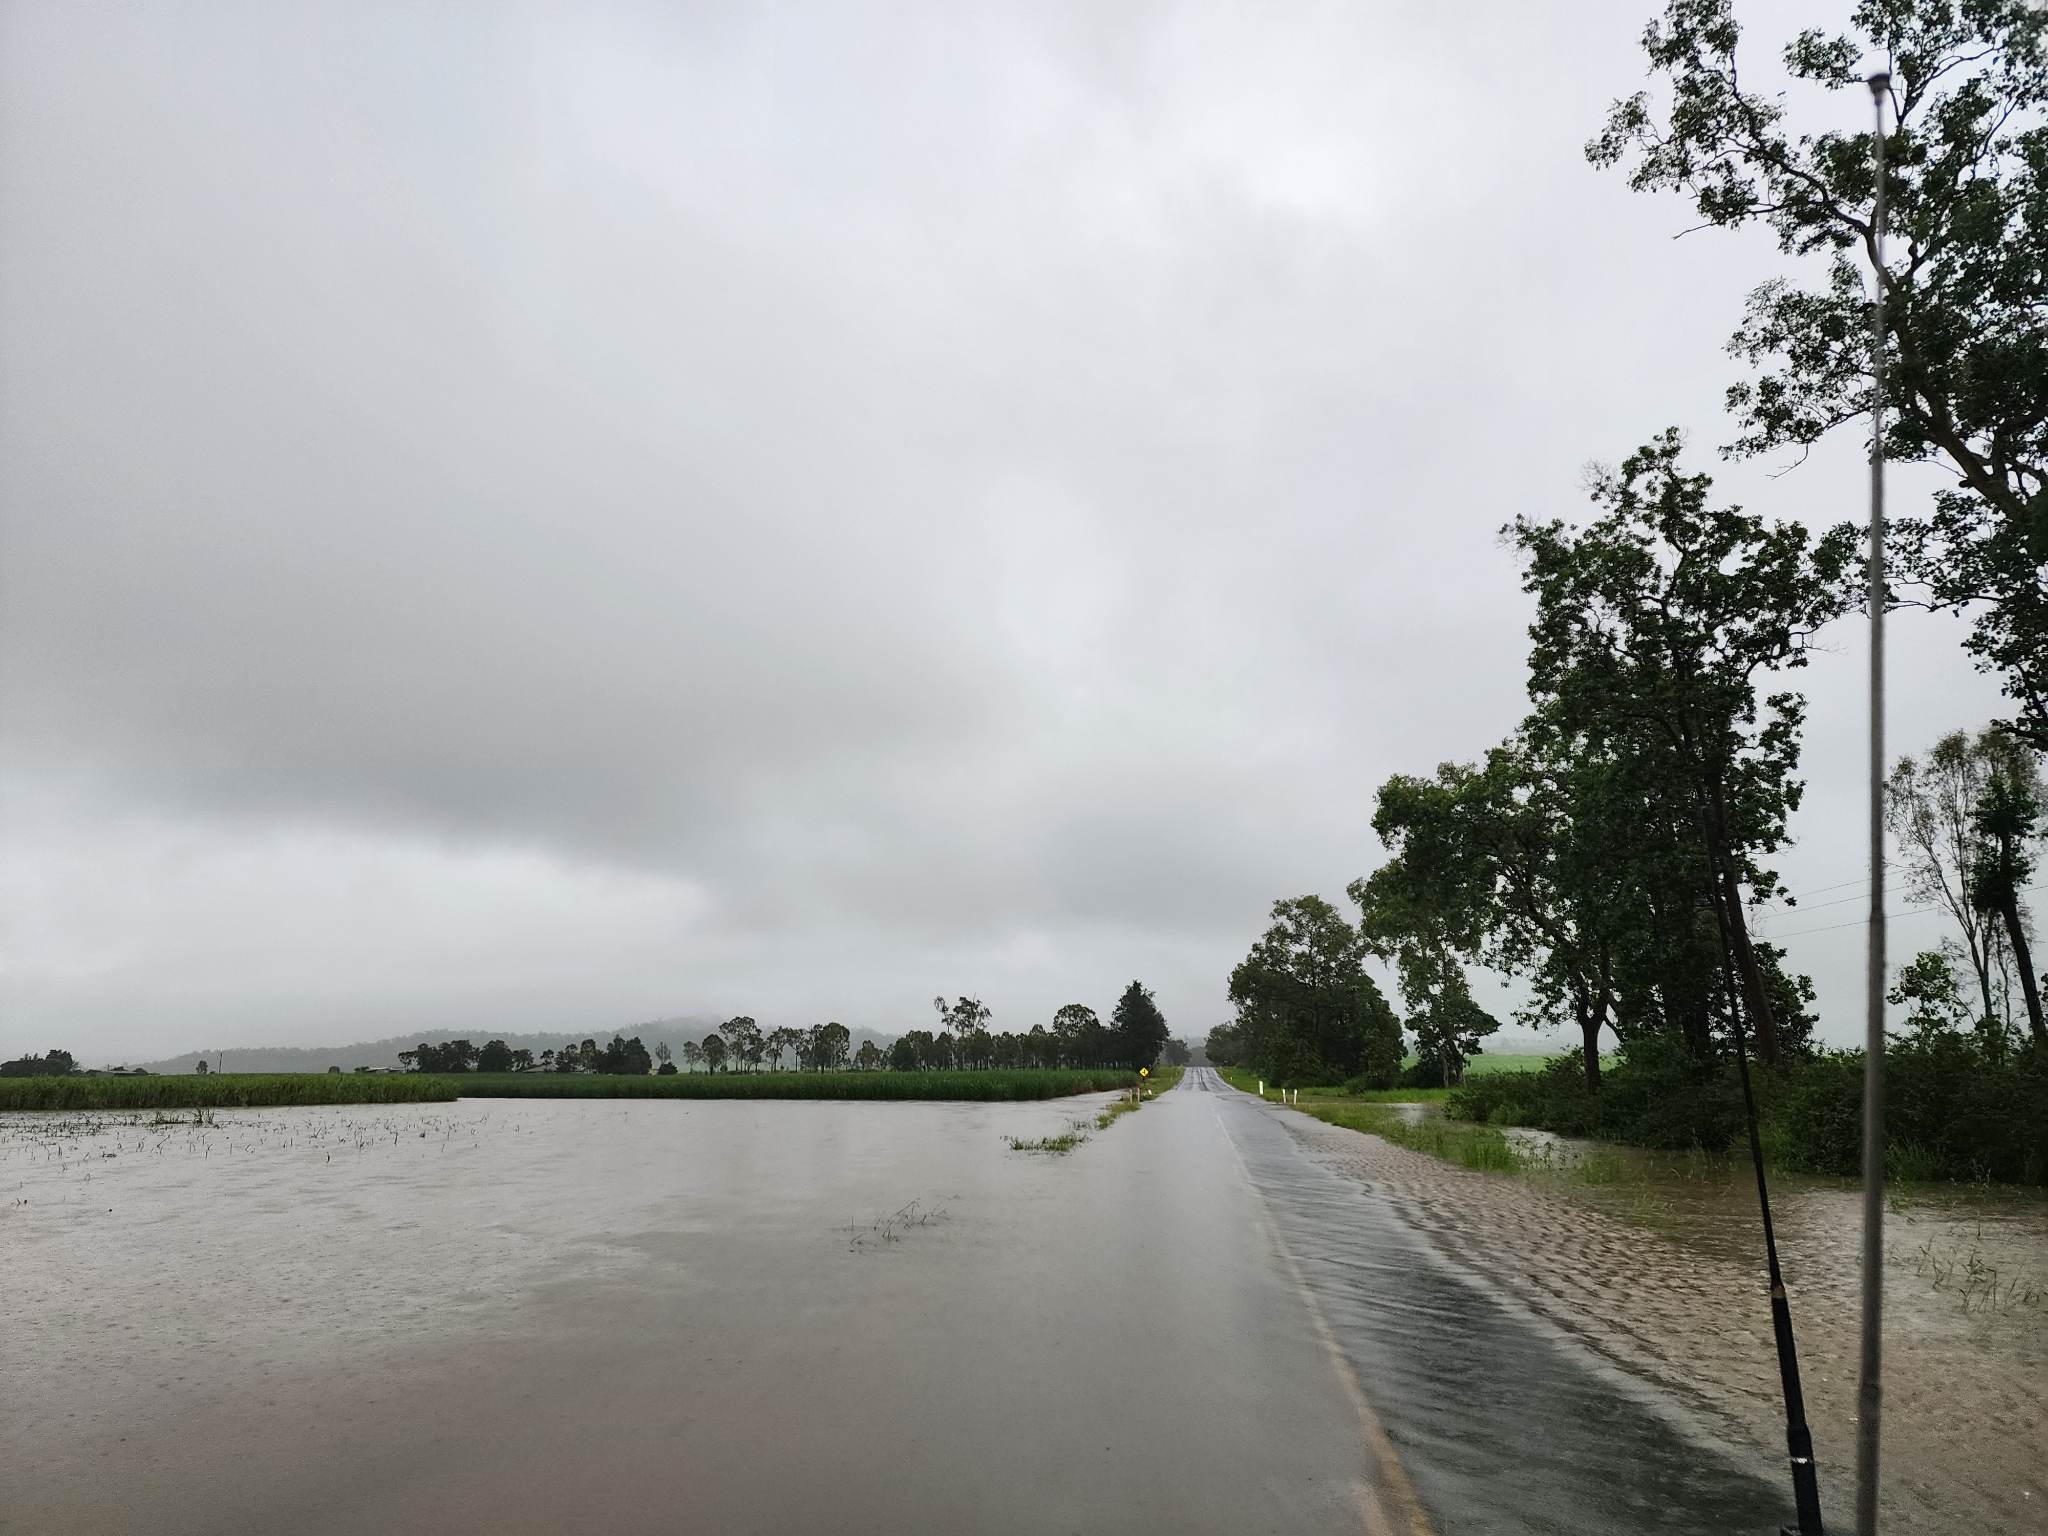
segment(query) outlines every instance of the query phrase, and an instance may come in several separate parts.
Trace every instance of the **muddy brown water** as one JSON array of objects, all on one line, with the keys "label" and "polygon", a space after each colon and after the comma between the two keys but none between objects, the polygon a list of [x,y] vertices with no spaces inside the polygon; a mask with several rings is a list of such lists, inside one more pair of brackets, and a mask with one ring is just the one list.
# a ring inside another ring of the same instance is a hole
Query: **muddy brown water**
[{"label": "muddy brown water", "polygon": [[1195,1071],[1182,1086],[1058,1158],[1010,1151],[1006,1138],[1056,1134],[1102,1098],[1029,1105],[547,1101],[220,1112],[209,1125],[148,1125],[146,1116],[0,1117],[0,1285],[7,1311],[0,1416],[0,1530],[12,1532],[758,1531],[1589,1532],[1766,1530],[1786,1514],[1773,1469],[1697,1403],[1573,1337],[1430,1231],[1409,1195],[1360,1182],[1273,1110]]}]

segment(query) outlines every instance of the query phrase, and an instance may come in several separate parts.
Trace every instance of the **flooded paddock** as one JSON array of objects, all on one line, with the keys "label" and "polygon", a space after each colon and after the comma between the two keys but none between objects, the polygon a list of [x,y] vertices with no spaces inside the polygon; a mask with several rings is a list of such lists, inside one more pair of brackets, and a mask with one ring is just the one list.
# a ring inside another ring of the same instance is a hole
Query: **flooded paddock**
[{"label": "flooded paddock", "polygon": [[1010,1151],[1006,1138],[1054,1135],[1106,1102],[1100,1096],[1032,1104],[540,1101],[220,1112],[195,1125],[128,1116],[0,1118],[0,1243],[8,1302],[8,1389],[0,1403],[0,1527],[15,1532],[755,1531],[1353,1529],[1366,1477],[1349,1408],[1290,1286],[1255,1240],[1255,1195],[1238,1180],[1225,1142],[1151,1104],[1059,1158]]}]

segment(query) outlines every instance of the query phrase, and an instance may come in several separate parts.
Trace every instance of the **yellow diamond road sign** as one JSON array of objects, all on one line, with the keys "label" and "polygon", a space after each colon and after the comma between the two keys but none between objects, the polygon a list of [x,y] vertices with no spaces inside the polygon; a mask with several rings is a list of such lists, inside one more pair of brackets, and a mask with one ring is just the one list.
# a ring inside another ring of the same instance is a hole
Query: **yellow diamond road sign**
[{"label": "yellow diamond road sign", "polygon": [[1149,1068],[1141,1067],[1139,1073],[1140,1077],[1145,1077],[1149,1076]]}]

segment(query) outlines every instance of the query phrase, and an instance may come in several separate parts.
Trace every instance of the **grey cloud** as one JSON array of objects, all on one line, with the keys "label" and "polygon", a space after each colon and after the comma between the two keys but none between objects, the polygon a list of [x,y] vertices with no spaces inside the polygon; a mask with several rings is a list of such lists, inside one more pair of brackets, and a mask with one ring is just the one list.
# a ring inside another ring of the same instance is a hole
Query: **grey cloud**
[{"label": "grey cloud", "polygon": [[[1494,530],[1516,511],[1574,512],[1581,463],[1618,455],[1669,420],[1718,442],[1723,340],[1762,247],[1668,241],[1683,214],[1586,169],[1577,150],[1609,96],[1632,87],[1642,0],[1570,16],[1523,8],[952,5],[902,8],[217,6],[174,15],[107,5],[15,5],[0,22],[0,806],[10,847],[0,1043],[171,1050],[232,1027],[293,1040],[500,1016],[508,1025],[741,1006],[891,1027],[938,989],[983,991],[1011,1023],[1144,974],[1193,1033],[1221,1014],[1223,979],[1274,896],[1340,887],[1375,859],[1368,799],[1385,774],[1480,752],[1519,716],[1525,612]],[[1945,636],[1923,626],[1901,665],[1901,745],[1993,710]],[[1730,493],[1820,523],[1854,509],[1853,444],[1780,481],[1737,467]],[[1855,659],[1812,670],[1815,785],[1854,782]],[[1794,872],[1852,865],[1858,812],[1816,792]],[[391,879],[404,925],[324,872],[322,859]],[[299,942],[312,921],[359,936],[337,950]],[[1823,984],[1850,999],[1853,964],[1829,950]]]}]

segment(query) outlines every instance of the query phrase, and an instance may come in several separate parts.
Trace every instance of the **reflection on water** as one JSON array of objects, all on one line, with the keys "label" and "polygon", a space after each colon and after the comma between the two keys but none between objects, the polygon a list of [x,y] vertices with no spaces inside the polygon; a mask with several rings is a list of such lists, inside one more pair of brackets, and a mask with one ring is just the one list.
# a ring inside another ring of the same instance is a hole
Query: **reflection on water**
[{"label": "reflection on water", "polygon": [[[1917,1183],[1888,1186],[1885,1244],[1888,1262],[1886,1331],[1943,1334],[1996,1331],[2005,1349],[2048,1362],[2048,1190],[1991,1184]],[[1503,1128],[1503,1133],[1525,1161],[1529,1176],[1619,1218],[1653,1228],[1697,1253],[1739,1263],[1761,1263],[1761,1233],[1752,1167],[1745,1158],[1659,1151],[1565,1137],[1533,1128]],[[1862,1220],[1860,1186],[1854,1181],[1775,1172],[1769,1179],[1773,1216],[1789,1282],[1805,1301],[1856,1303]],[[1442,1114],[1437,1104],[1392,1105],[1409,1124]]]}]

